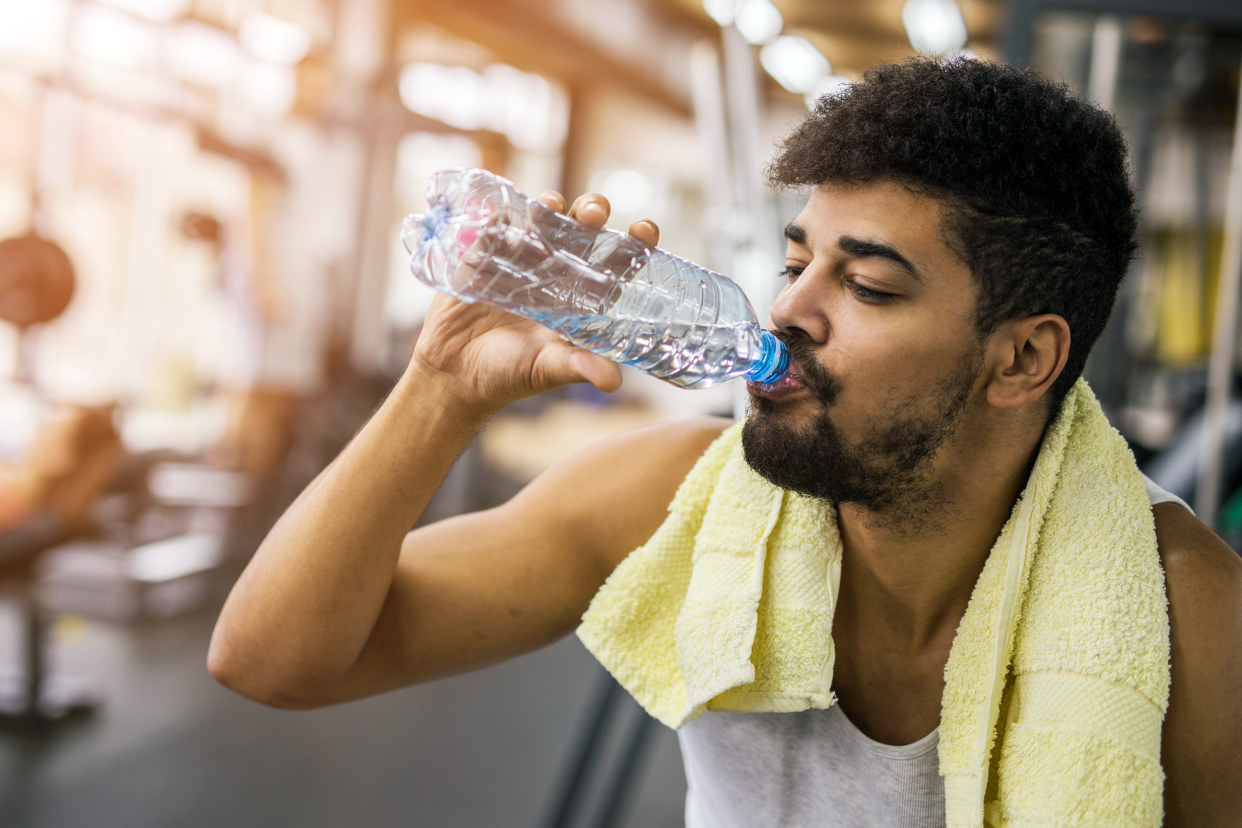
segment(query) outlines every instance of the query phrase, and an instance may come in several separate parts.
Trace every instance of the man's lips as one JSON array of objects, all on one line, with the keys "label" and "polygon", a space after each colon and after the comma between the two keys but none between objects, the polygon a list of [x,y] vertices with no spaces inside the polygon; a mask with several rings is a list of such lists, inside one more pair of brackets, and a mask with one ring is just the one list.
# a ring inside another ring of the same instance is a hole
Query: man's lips
[{"label": "man's lips", "polygon": [[801,395],[809,391],[808,387],[797,370],[796,366],[791,365],[788,371],[773,383],[747,382],[747,389],[749,394],[766,399],[775,401]]}]

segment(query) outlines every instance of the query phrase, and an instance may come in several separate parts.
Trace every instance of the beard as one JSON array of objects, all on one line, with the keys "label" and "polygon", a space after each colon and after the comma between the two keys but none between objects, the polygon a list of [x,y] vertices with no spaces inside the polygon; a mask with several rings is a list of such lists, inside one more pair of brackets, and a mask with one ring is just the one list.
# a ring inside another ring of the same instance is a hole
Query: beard
[{"label": "beard", "polygon": [[[940,382],[931,395],[905,401],[876,420],[859,440],[851,442],[832,421],[828,412],[841,392],[841,381],[816,361],[810,339],[777,331],[776,335],[788,346],[790,361],[800,366],[806,384],[821,404],[810,423],[799,427],[787,422],[777,403],[752,396],[752,412],[741,432],[745,459],[754,471],[776,486],[811,498],[860,506],[877,522],[893,527],[924,528],[933,513],[945,507],[933,475],[932,460],[940,448],[952,438],[963,415],[983,360],[978,346],[967,352],[959,363],[962,367]],[[925,400],[933,402],[929,412]]]}]

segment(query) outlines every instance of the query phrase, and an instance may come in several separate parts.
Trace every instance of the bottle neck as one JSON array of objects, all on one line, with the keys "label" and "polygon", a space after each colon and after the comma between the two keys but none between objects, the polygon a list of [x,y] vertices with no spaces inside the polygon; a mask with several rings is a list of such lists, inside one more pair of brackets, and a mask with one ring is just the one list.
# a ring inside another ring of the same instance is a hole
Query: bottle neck
[{"label": "bottle neck", "polygon": [[745,376],[748,381],[767,383],[774,382],[786,373],[789,359],[787,347],[768,330],[760,330],[760,345],[761,349],[759,358]]}]

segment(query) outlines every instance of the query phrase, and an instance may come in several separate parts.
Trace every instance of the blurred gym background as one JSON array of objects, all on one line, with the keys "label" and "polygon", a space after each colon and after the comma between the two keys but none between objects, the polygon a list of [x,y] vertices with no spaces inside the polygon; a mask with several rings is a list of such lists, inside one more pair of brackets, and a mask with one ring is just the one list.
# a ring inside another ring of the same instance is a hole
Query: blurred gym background
[{"label": "blurred gym background", "polygon": [[[1129,136],[1145,243],[1087,375],[1149,475],[1186,499],[1236,548],[1242,547],[1242,400],[1236,399],[1237,295],[1242,259],[1242,152],[1237,141],[1242,5],[1230,0],[362,0],[0,0],[0,717],[0,824],[7,826],[680,826],[685,784],[673,735],[650,724],[573,639],[500,667],[320,712],[265,710],[214,685],[204,666],[208,636],[223,596],[278,514],[351,437],[402,372],[431,296],[409,275],[397,236],[402,216],[424,209],[423,180],[443,166],[485,166],[528,191],[603,192],[613,203],[612,228],[649,216],[662,226],[661,246],[739,280],[763,314],[778,289],[782,228],[800,204],[765,190],[760,173],[776,141],[818,96],[878,63],[918,53],[1032,64],[1115,113]],[[685,392],[630,371],[616,395],[574,386],[511,406],[462,457],[422,520],[495,506],[552,463],[603,435],[656,420],[740,411],[736,389]]]}]

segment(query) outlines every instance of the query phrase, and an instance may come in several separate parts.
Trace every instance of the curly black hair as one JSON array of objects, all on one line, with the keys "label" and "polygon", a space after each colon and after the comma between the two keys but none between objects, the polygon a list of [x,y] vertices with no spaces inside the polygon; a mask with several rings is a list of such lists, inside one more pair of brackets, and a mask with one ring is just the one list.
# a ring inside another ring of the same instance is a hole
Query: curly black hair
[{"label": "curly black hair", "polygon": [[869,69],[861,81],[820,98],[812,114],[787,137],[767,171],[769,183],[777,189],[890,180],[946,204],[945,238],[981,286],[975,323],[984,337],[1006,320],[1047,313],[1062,315],[1072,331],[1067,365],[1049,392],[1052,413],[1083,370],[1090,350],[1110,316],[1121,281],[1137,248],[1137,214],[1124,137],[1108,112],[1074,97],[1068,88],[1034,72],[991,62],[958,58],[946,62],[917,58]]}]

